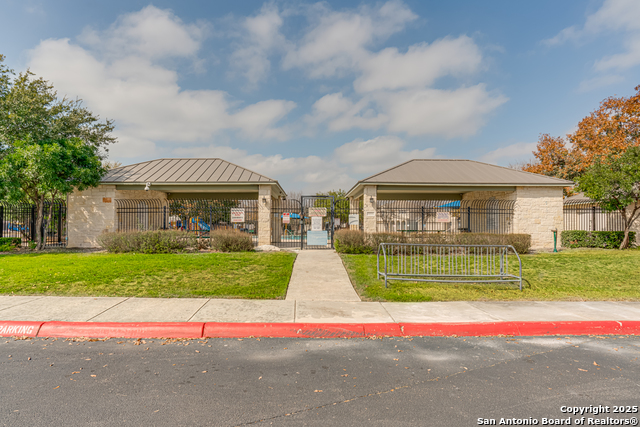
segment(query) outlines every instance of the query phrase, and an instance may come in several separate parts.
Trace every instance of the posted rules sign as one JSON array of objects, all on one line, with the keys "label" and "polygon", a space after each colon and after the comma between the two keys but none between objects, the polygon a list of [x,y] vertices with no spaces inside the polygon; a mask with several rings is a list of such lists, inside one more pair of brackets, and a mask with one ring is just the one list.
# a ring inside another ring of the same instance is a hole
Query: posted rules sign
[{"label": "posted rules sign", "polygon": [[234,223],[241,223],[245,222],[245,212],[244,208],[231,208],[231,222]]},{"label": "posted rules sign", "polygon": [[289,224],[290,222],[290,213],[283,213],[282,216],[282,222],[285,224]]},{"label": "posted rules sign", "polygon": [[450,212],[446,211],[444,212],[436,212],[436,222],[451,222],[451,219]]}]

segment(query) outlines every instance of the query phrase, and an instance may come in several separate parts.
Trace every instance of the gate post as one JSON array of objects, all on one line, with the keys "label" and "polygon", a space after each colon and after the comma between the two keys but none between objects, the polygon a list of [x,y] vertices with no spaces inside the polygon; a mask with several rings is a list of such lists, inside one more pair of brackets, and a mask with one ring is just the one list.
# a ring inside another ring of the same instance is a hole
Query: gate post
[{"label": "gate post", "polygon": [[258,206],[258,244],[259,246],[271,244],[271,210],[272,206],[271,185],[259,185]]},{"label": "gate post", "polygon": [[[376,214],[377,190],[377,186],[364,186],[363,203],[363,209],[364,213],[363,226],[365,234],[374,233],[376,232],[376,225],[377,221]],[[373,198],[373,204],[371,201]]]}]

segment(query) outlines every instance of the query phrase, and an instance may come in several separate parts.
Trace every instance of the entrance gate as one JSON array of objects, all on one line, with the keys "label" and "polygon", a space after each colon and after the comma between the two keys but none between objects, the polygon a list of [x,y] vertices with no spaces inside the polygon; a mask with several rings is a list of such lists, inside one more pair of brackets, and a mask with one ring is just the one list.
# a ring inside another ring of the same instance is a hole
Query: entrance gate
[{"label": "entrance gate", "polygon": [[[333,196],[302,196],[300,200],[295,199],[287,200],[273,200],[271,212],[271,244],[282,248],[315,249],[334,249],[334,234],[336,230],[347,228],[362,229],[362,208],[351,209],[349,200],[344,199],[334,200]],[[350,218],[354,221],[350,226],[349,222]],[[353,218],[358,218],[357,223]]]}]

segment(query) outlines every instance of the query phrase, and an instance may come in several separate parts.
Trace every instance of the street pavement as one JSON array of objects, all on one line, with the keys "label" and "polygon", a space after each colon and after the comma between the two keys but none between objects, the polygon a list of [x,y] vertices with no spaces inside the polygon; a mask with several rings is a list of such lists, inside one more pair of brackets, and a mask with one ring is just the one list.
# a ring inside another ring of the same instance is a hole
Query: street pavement
[{"label": "street pavement", "polygon": [[190,426],[288,425],[303,426],[478,426],[478,419],[520,418],[530,420],[554,419],[581,418],[561,411],[563,406],[608,406],[610,413],[583,415],[592,418],[637,419],[638,413],[613,413],[613,406],[640,406],[640,340],[636,337],[566,337],[472,338],[290,339],[126,340],[0,339],[0,426],[104,426],[119,425]]}]

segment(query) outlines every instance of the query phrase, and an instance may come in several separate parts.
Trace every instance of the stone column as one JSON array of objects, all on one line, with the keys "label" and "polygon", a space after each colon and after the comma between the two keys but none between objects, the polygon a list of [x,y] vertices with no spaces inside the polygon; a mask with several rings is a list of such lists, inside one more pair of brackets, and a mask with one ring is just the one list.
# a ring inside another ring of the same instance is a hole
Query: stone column
[{"label": "stone column", "polygon": [[[363,213],[364,217],[363,224],[363,228],[365,233],[376,233],[376,220],[377,222],[376,213],[377,191],[377,186],[364,186],[363,203]],[[371,198],[373,198],[373,203],[370,202]]]},{"label": "stone column", "polygon": [[98,247],[97,237],[104,232],[111,232],[116,231],[115,226],[115,186],[111,185],[101,185],[97,187],[88,189],[82,192],[76,191],[68,195],[67,212],[67,246],[71,248],[85,248]]},{"label": "stone column", "polygon": [[532,249],[553,249],[553,234],[550,230],[554,228],[558,229],[558,247],[560,244],[560,235],[563,229],[563,196],[562,187],[516,187],[516,201],[514,209],[514,233],[531,234]]},{"label": "stone column", "polygon": [[259,185],[258,208],[258,244],[259,246],[271,244],[271,208],[272,206],[271,185]]}]

